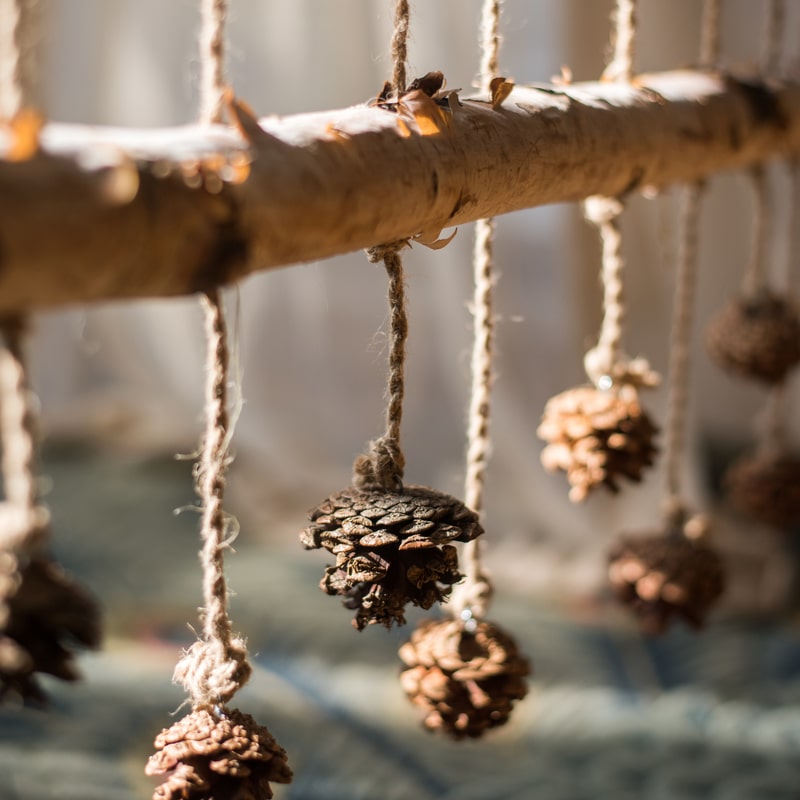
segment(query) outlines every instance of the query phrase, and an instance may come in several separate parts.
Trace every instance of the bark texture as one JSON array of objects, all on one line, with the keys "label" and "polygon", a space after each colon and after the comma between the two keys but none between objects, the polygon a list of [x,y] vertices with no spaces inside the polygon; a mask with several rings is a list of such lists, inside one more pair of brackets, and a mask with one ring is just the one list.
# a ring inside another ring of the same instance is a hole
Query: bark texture
[{"label": "bark texture", "polygon": [[431,241],[445,228],[529,207],[701,179],[718,172],[800,152],[800,85],[788,83],[769,85],[708,73],[686,71],[640,76],[633,84],[591,83],[568,86],[516,86],[500,103],[484,97],[413,103],[394,111],[372,105],[256,121],[241,104],[232,104],[238,127],[193,125],[175,129],[137,130],[46,124],[34,153],[21,156],[14,132],[0,132],[0,311],[34,309],[76,303],[186,294],[231,283],[254,271],[322,258],[408,237]]}]

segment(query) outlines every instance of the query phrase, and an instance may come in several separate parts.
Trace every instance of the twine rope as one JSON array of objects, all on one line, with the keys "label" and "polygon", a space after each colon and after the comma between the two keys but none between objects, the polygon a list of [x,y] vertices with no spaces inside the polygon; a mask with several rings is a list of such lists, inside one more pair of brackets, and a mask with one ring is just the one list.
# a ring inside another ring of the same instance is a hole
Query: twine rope
[{"label": "twine rope", "polygon": [[792,159],[788,165],[790,180],[790,214],[788,243],[783,277],[786,293],[791,296],[797,289],[797,271],[800,260],[800,160]]},{"label": "twine rope", "polygon": [[591,197],[584,202],[584,213],[587,220],[597,227],[601,240],[602,254],[601,280],[603,288],[603,317],[597,345],[586,354],[584,363],[587,374],[591,381],[599,386],[610,376],[619,371],[615,368],[623,358],[621,347],[625,310],[624,286],[623,282],[624,262],[620,218],[623,208],[622,202],[617,198]]},{"label": "twine rope", "polygon": [[391,83],[396,98],[406,89],[407,81],[406,67],[410,18],[409,0],[396,0],[393,33],[391,44],[391,52],[393,63],[393,67]]},{"label": "twine rope", "polygon": [[27,318],[23,315],[8,315],[0,318],[0,328],[4,341],[0,351],[0,439],[2,443],[2,473],[5,492],[5,501],[0,508],[0,536],[3,548],[32,554],[43,544],[46,537],[48,518],[46,510],[38,505],[37,416],[35,412],[36,400],[28,385],[28,370],[23,346],[27,335]]},{"label": "twine rope", "polygon": [[761,64],[762,72],[766,75],[776,75],[779,71],[782,54],[782,38],[785,27],[785,0],[768,0],[766,11],[764,34],[762,43]]},{"label": "twine rope", "polygon": [[715,68],[719,64],[721,32],[721,0],[704,0],[702,12],[700,46],[700,52],[699,59],[701,68],[708,69]]},{"label": "twine rope", "polygon": [[637,29],[637,0],[617,0],[614,16],[613,44],[613,57],[603,72],[603,79],[621,82],[630,82],[633,75],[633,67]]},{"label": "twine rope", "polygon": [[0,119],[12,119],[23,107],[31,102],[35,80],[35,61],[33,57],[34,44],[38,25],[38,12],[32,0],[0,0]]},{"label": "twine rope", "polygon": [[501,0],[485,0],[482,9],[480,30],[481,40],[480,74],[479,78],[481,92],[490,93],[491,80],[499,75],[499,52],[501,40],[499,29],[501,13]]},{"label": "twine rope", "polygon": [[358,457],[354,465],[353,483],[360,488],[379,487],[387,491],[397,491],[402,488],[405,460],[400,443],[400,433],[405,385],[405,362],[408,327],[403,266],[399,251],[408,243],[404,240],[373,248],[367,251],[368,260],[372,263],[383,262],[389,280],[388,293],[390,312],[390,331],[389,370],[386,395],[387,405],[385,414],[386,426],[384,435],[369,443],[368,453]]},{"label": "twine rope", "polygon": [[199,39],[201,72],[200,77],[200,122],[209,124],[218,122],[222,119],[223,101],[225,86],[225,26],[228,9],[228,0],[201,0],[201,26]]},{"label": "twine rope", "polygon": [[229,351],[222,296],[216,290],[202,296],[207,347],[205,410],[206,421],[201,458],[196,467],[196,487],[202,503],[201,538],[203,545],[200,553],[203,575],[202,637],[185,653],[175,670],[175,681],[183,684],[192,699],[195,708],[226,704],[250,676],[251,669],[247,661],[245,643],[233,635],[228,612],[228,593],[224,569],[224,553],[228,546],[228,518],[223,509],[226,470],[229,463],[227,448],[229,422],[227,389],[229,370]]},{"label": "twine rope", "polygon": [[679,241],[669,348],[669,370],[664,449],[665,480],[664,512],[668,520],[677,520],[682,518],[685,508],[682,493],[681,478],[686,432],[691,344],[698,252],[700,213],[703,186],[696,183],[683,188],[679,211]]},{"label": "twine rope", "polygon": [[767,259],[771,229],[769,222],[771,218],[771,206],[767,183],[767,177],[765,167],[759,164],[751,169],[749,173],[754,196],[754,206],[752,237],[752,246],[750,260],[743,279],[743,290],[746,296],[752,296],[765,286],[767,279]]},{"label": "twine rope", "polygon": [[[195,709],[225,706],[250,677],[251,670],[244,641],[233,634],[228,611],[228,592],[224,568],[224,554],[229,545],[229,518],[224,509],[225,474],[230,462],[228,451],[232,422],[228,410],[228,390],[230,353],[223,297],[218,289],[201,296],[207,351],[205,395],[205,423],[200,460],[195,467],[195,481],[202,508],[200,533],[202,544],[200,555],[203,579],[202,635],[185,653],[175,668],[173,680],[183,685]],[[227,0],[203,0],[200,44],[202,68],[200,111],[201,121],[210,123],[219,120],[224,83],[224,28],[227,10]]]},{"label": "twine rope", "polygon": [[[468,418],[465,493],[465,504],[479,515],[483,516],[485,477],[491,450],[490,422],[491,416],[491,393],[493,381],[494,329],[493,295],[494,291],[494,246],[495,224],[494,219],[481,219],[476,222],[473,255],[474,289],[472,306],[473,322],[473,344],[471,362],[471,386]],[[484,619],[494,590],[483,566],[481,555],[483,544],[478,538],[463,545],[461,561],[465,579],[454,590],[451,601],[452,616],[461,620],[467,630],[474,629],[477,620]],[[480,84],[483,91],[489,91],[491,81],[499,72],[499,44],[500,0],[484,0],[481,19],[481,43]]]}]

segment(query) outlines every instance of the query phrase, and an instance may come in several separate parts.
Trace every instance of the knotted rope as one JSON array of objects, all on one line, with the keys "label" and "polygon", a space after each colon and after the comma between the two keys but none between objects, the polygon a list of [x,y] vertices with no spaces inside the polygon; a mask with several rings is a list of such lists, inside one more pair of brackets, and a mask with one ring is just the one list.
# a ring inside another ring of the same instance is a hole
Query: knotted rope
[{"label": "knotted rope", "polygon": [[[491,448],[490,423],[493,374],[494,333],[493,291],[495,282],[494,271],[494,241],[495,225],[493,219],[482,219],[476,222],[473,256],[474,290],[472,307],[473,321],[473,344],[471,362],[471,387],[468,419],[465,494],[465,505],[483,517],[485,475]],[[481,553],[483,546],[480,539],[474,539],[465,544],[462,551],[461,567],[465,576],[463,582],[456,586],[451,601],[453,616],[461,619],[468,630],[486,615],[493,591],[492,586],[482,563]],[[484,0],[481,19],[481,42],[480,83],[482,90],[488,92],[493,78],[497,77],[499,69],[499,45],[500,0]]]},{"label": "knotted rope", "polygon": [[[207,349],[205,398],[205,421],[201,457],[195,468],[196,488],[202,508],[200,536],[203,544],[200,554],[203,576],[202,636],[185,652],[175,669],[174,681],[183,685],[190,697],[194,708],[209,708],[226,705],[249,678],[251,673],[245,642],[233,634],[228,612],[228,593],[224,567],[224,552],[229,547],[230,532],[229,518],[223,507],[226,471],[230,460],[227,449],[231,431],[231,421],[228,411],[229,351],[223,299],[220,290],[212,290],[201,297]],[[227,11],[227,0],[202,0],[201,59],[201,121],[208,123],[219,121],[224,90],[224,27]]]}]

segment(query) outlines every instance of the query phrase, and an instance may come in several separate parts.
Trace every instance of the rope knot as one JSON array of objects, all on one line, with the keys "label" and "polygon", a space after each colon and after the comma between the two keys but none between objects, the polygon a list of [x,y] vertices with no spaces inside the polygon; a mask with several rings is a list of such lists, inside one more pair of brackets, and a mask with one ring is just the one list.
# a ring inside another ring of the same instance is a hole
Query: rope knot
[{"label": "rope knot", "polygon": [[252,671],[248,662],[245,642],[239,638],[232,638],[227,644],[216,639],[207,641],[200,640],[196,642],[185,652],[176,666],[173,677],[173,682],[181,684],[192,698],[192,705],[196,708],[227,704],[241,687],[247,683]]},{"label": "rope knot", "polygon": [[392,256],[396,254],[405,247],[409,246],[409,239],[402,239],[369,248],[365,250],[369,263],[377,263],[386,260],[387,256]]},{"label": "rope knot", "polygon": [[606,225],[614,221],[622,212],[624,208],[624,204],[620,198],[601,196],[592,196],[585,199],[583,203],[584,217],[591,223],[597,226]]},{"label": "rope knot", "polygon": [[397,440],[390,437],[384,436],[370,442],[368,446],[368,452],[357,457],[353,466],[353,484],[358,488],[379,487],[387,491],[396,492],[402,491],[405,462],[405,457]]},{"label": "rope knot", "polygon": [[613,386],[631,385],[637,388],[651,388],[656,386],[660,383],[661,377],[659,373],[652,369],[647,359],[643,357],[630,359],[616,355],[605,347],[599,345],[587,352],[584,357],[584,367],[587,375],[594,385],[601,389],[609,389]]}]

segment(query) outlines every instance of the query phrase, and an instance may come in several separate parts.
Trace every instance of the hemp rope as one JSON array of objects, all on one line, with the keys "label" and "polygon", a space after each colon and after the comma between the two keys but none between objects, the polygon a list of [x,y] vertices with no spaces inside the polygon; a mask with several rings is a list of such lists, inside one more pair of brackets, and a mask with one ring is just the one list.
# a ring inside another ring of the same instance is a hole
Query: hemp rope
[{"label": "hemp rope", "polygon": [[33,95],[35,66],[33,56],[34,43],[38,20],[38,12],[32,0],[0,0],[0,119],[12,119],[25,105],[30,104]]},{"label": "hemp rope", "polygon": [[778,73],[782,56],[782,39],[785,27],[785,0],[768,0],[766,14],[765,27],[762,45],[761,60],[761,70],[764,75],[774,75]]},{"label": "hemp rope", "polygon": [[704,69],[712,69],[718,66],[720,54],[721,24],[721,0],[705,0],[702,11],[701,30],[699,57],[700,67]]},{"label": "hemp rope", "polygon": [[[38,483],[36,398],[28,386],[28,369],[24,346],[28,331],[28,315],[21,313],[4,315],[0,319],[0,332],[4,340],[0,350],[0,440],[2,444],[2,474],[4,487],[3,520],[0,530],[0,547],[31,553],[43,547],[47,534],[48,515],[45,509],[38,505]],[[0,0],[0,118],[12,118],[29,103],[33,88],[32,65],[30,55],[35,21],[31,3],[24,0]]]},{"label": "hemp rope", "polygon": [[750,181],[754,195],[754,205],[752,235],[752,242],[750,259],[743,278],[743,291],[746,296],[752,296],[765,286],[767,279],[767,259],[771,230],[769,222],[771,218],[771,207],[768,189],[766,169],[763,164],[758,164],[749,171]]},{"label": "hemp rope", "polygon": [[583,205],[585,218],[597,227],[601,238],[602,254],[601,280],[603,288],[603,317],[597,345],[585,354],[584,365],[588,376],[595,385],[610,388],[604,385],[622,359],[621,343],[625,313],[623,276],[624,262],[620,221],[623,205],[620,199],[594,196],[586,199]]},{"label": "hemp rope", "polygon": [[[757,420],[758,440],[757,453],[778,455],[786,451],[788,446],[787,427],[790,406],[788,394],[788,383],[786,379],[771,388],[763,411]],[[760,165],[754,169],[754,187],[756,191],[756,212],[754,220],[754,250],[748,275],[751,291],[762,287],[766,280],[766,254],[770,232],[767,220],[771,219],[769,199],[767,192],[765,168]],[[766,21],[762,45],[761,65],[763,73],[768,76],[778,74],[783,54],[782,41],[785,25],[785,0],[769,0],[766,11]],[[793,288],[794,260],[798,254],[796,225],[800,222],[800,198],[798,194],[798,173],[797,162],[790,164],[791,174],[790,225],[785,272],[785,291],[788,296]]]},{"label": "hemp rope", "polygon": [[[486,470],[491,448],[490,425],[494,343],[493,289],[495,281],[493,261],[495,224],[493,219],[481,219],[476,222],[473,256],[474,288],[472,308],[474,333],[471,363],[471,386],[468,422],[465,491],[465,504],[482,518]],[[462,556],[463,582],[455,587],[450,604],[454,618],[462,620],[465,630],[474,630],[477,621],[483,619],[487,612],[493,589],[482,565],[481,552],[484,544],[477,538],[463,545]],[[500,0],[484,0],[481,19],[481,45],[480,84],[483,91],[489,92],[491,81],[499,72],[499,44]]]},{"label": "hemp rope", "polygon": [[668,393],[664,439],[665,489],[663,507],[668,522],[679,522],[683,517],[685,506],[682,496],[681,481],[686,434],[690,359],[697,266],[700,215],[703,184],[696,183],[683,188],[680,202],[678,223],[679,241],[669,348],[669,362]]},{"label": "hemp rope", "polygon": [[[378,487],[388,492],[402,491],[405,459],[400,442],[405,380],[405,362],[408,328],[403,266],[399,251],[408,245],[408,239],[403,239],[370,248],[365,252],[370,263],[383,262],[389,280],[388,295],[390,310],[390,333],[389,372],[387,386],[386,430],[382,436],[369,442],[367,453],[356,458],[353,468],[353,482],[356,487]],[[408,0],[396,0],[391,50],[393,62],[392,88],[396,98],[406,89],[406,66],[410,13]]]},{"label": "hemp rope", "polygon": [[[227,704],[251,675],[245,641],[233,635],[228,612],[228,593],[224,569],[224,552],[228,545],[228,518],[223,508],[225,473],[229,463],[227,448],[231,422],[228,410],[229,351],[223,299],[220,290],[213,290],[201,296],[207,347],[205,402],[205,428],[200,459],[195,468],[196,487],[202,507],[200,536],[203,544],[200,554],[203,576],[202,637],[187,650],[175,668],[173,680],[182,684],[190,696],[193,708],[211,708]],[[201,120],[209,123],[217,121],[221,112],[223,91],[224,25],[227,9],[227,0],[203,0],[201,47],[202,73]]]},{"label": "hemp rope", "polygon": [[[790,441],[788,434],[788,419],[791,409],[788,378],[770,388],[764,410],[757,421],[759,440],[757,449],[760,454],[782,454],[788,449]],[[796,288],[796,272],[797,262],[800,257],[800,194],[800,162],[793,160],[788,165],[790,177],[790,212],[787,249],[782,279],[785,295],[791,300]]]},{"label": "hemp rope", "polygon": [[395,13],[391,46],[391,52],[393,61],[392,86],[395,97],[399,97],[400,93],[405,91],[407,83],[406,67],[407,57],[407,48],[410,20],[409,0],[396,0]]},{"label": "hemp rope", "polygon": [[613,57],[606,67],[602,76],[604,80],[622,82],[630,82],[633,75],[633,66],[637,28],[637,0],[617,0],[614,16],[614,42]]},{"label": "hemp rope", "polygon": [[354,467],[354,484],[359,487],[378,486],[387,491],[401,491],[405,464],[405,459],[400,443],[400,432],[402,417],[405,381],[405,362],[408,328],[403,264],[398,251],[407,244],[404,240],[372,248],[367,251],[368,260],[372,263],[383,261],[389,280],[388,295],[390,310],[390,331],[389,370],[387,385],[386,429],[384,435],[369,443],[368,453],[357,458]]},{"label": "hemp rope", "polygon": [[221,121],[225,86],[225,26],[228,9],[228,0],[201,0],[201,26],[199,40],[201,73],[200,74],[200,121],[209,124]]}]

